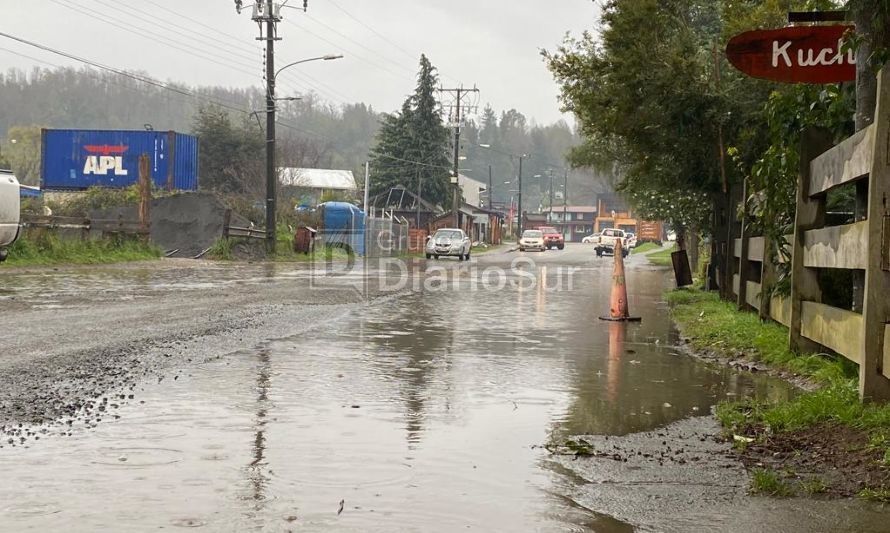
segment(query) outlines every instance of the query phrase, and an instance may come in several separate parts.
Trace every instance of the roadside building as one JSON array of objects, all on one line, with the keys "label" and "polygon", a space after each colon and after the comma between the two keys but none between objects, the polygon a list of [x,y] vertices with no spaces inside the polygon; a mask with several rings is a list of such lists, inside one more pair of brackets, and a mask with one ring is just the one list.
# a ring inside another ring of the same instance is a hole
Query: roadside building
[{"label": "roadside building", "polygon": [[664,223],[660,221],[650,221],[637,218],[624,199],[614,193],[607,193],[598,196],[594,228],[596,232],[601,232],[606,229],[615,228],[637,234],[637,242],[645,242],[649,241],[660,243],[665,239]]},{"label": "roadside building", "polygon": [[523,213],[523,222],[522,227],[523,231],[527,230],[531,230],[550,225],[547,215],[543,213],[527,213]]},{"label": "roadside building", "polygon": [[563,206],[555,205],[552,210],[547,209],[543,212],[548,218],[550,224],[558,229],[562,232],[566,242],[581,242],[584,237],[594,232],[594,228],[596,221],[597,207],[581,205],[577,206]]},{"label": "roadside building", "polygon": [[598,195],[595,222],[595,232],[601,232],[606,229],[614,228],[621,229],[627,232],[636,232],[638,221],[625,200],[615,193],[607,193]]},{"label": "roadside building", "polygon": [[384,212],[399,218],[407,219],[412,228],[426,228],[434,218],[438,217],[443,213],[442,209],[424,200],[402,186],[396,186],[369,198],[369,212],[372,217],[380,215]]},{"label": "roadside building", "polygon": [[357,199],[358,188],[352,171],[345,170],[284,167],[279,169],[279,181],[282,197],[292,199],[298,206],[313,207],[324,201],[333,200],[349,201]]}]

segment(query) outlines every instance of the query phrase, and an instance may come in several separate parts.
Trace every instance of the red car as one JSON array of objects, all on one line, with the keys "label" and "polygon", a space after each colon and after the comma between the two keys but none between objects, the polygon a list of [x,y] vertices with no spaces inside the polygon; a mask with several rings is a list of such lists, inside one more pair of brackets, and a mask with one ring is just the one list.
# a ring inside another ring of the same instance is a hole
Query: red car
[{"label": "red car", "polygon": [[543,233],[546,250],[548,249],[556,248],[560,250],[564,250],[565,244],[564,237],[556,228],[544,226],[538,229]]}]

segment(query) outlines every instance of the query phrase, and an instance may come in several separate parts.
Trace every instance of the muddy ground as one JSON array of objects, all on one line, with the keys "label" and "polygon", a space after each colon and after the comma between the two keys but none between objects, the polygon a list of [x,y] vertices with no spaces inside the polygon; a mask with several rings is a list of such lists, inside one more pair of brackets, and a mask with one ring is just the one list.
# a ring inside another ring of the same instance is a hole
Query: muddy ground
[{"label": "muddy ground", "polygon": [[[284,283],[264,283],[261,266],[249,274],[259,278],[221,280],[213,273],[224,268],[213,263],[184,260],[167,260],[128,265],[65,267],[84,283],[79,287],[40,288],[41,280],[59,269],[13,269],[4,272],[4,281],[20,280],[33,286],[14,292],[1,290],[4,317],[10,327],[0,328],[0,345],[10,347],[0,357],[0,433],[5,435],[0,444],[19,445],[51,426],[65,426],[77,422],[90,425],[115,416],[113,411],[135,399],[130,394],[136,383],[150,375],[162,379],[179,379],[177,373],[169,374],[166,369],[182,367],[186,363],[199,363],[241,347],[251,347],[270,339],[308,330],[343,315],[366,300],[350,288],[308,291],[308,279]],[[157,276],[159,288],[167,279],[172,282],[168,291],[161,288],[148,295],[131,291],[124,285],[114,286],[115,272],[130,276],[134,270],[148,277]],[[199,286],[176,287],[175,280],[182,274],[204,268],[208,269],[207,290]],[[95,273],[108,280],[110,286],[89,288]],[[43,425],[40,429],[20,430],[20,426]],[[45,298],[42,289],[53,293]],[[124,391],[113,396],[108,391]]]}]

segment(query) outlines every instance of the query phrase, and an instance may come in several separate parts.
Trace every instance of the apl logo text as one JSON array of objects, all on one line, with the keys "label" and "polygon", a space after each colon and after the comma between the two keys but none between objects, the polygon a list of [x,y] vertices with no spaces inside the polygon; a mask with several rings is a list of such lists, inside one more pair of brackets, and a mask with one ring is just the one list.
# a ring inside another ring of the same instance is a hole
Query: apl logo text
[{"label": "apl logo text", "polygon": [[116,176],[128,176],[128,171],[124,167],[122,154],[126,152],[128,146],[122,145],[87,145],[83,148],[90,154],[86,158],[83,171],[83,175],[108,175],[110,171]]}]

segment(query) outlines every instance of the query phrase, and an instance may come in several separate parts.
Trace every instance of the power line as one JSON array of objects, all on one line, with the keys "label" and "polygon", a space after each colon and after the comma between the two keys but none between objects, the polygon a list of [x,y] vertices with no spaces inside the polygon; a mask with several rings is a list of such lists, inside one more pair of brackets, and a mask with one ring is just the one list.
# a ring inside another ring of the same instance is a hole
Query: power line
[{"label": "power line", "polygon": [[332,5],[336,8],[383,40],[391,45],[413,61],[417,61],[417,57],[412,53],[407,51],[399,45],[388,38],[369,25],[362,21],[332,0],[328,0],[328,3]]},{"label": "power line", "polygon": [[[255,111],[232,105],[223,101],[198,94],[194,92],[163,83],[148,77],[132,73],[66,52],[4,32],[0,31],[0,36],[48,52],[125,77],[165,90],[184,96],[214,104],[225,109],[251,116]],[[313,136],[317,138],[332,142],[334,141],[326,136],[291,124],[283,121],[277,121],[276,123],[286,128]],[[11,52],[17,55],[23,55],[16,52]]]},{"label": "power line", "polygon": [[[397,73],[385,66],[375,62],[353,51],[349,51],[350,57],[354,57],[378,69],[400,78],[409,80],[413,82],[413,78],[406,75]],[[284,19],[285,22],[333,46],[341,48],[337,43],[323,36],[318,34],[307,28],[296,23],[289,19]]]},{"label": "power line", "polygon": [[[297,80],[322,96],[343,104],[347,103],[356,99],[345,95],[336,89],[326,83],[303,72],[287,72],[282,75],[289,80]],[[146,2],[164,11],[182,19],[187,20],[197,25],[210,30],[217,34],[225,37],[231,41],[235,41],[240,43],[239,38],[232,34],[219,30],[183,13],[175,11],[152,0],[143,0]],[[262,56],[262,47],[240,44],[228,46],[246,49],[250,49],[254,53],[258,53]],[[212,37],[207,37],[211,39],[218,40]]]},{"label": "power line", "polygon": [[409,68],[405,66],[400,62],[395,61],[372,49],[366,45],[352,38],[327,24],[307,14],[306,17],[330,31],[340,36],[355,45],[373,54],[378,56],[392,64],[404,70],[413,76],[415,72],[413,68]]},{"label": "power line", "polygon": [[[378,31],[372,26],[364,22],[341,6],[332,0],[328,0],[328,3],[371,32],[379,38],[398,50],[413,61],[418,61],[418,56],[413,53],[408,51],[397,43],[393,41],[383,34]],[[451,79],[444,73],[442,73],[443,77]]]},{"label": "power line", "polygon": [[133,26],[127,22],[104,14],[98,11],[80,6],[67,4],[68,0],[51,0],[52,2],[69,9],[110,24],[124,31],[136,34],[206,61],[252,76],[256,76],[255,72],[245,70],[235,65],[248,66],[241,63],[231,63],[219,61],[213,57],[224,60],[228,58],[213,53],[206,55],[196,52],[193,47],[187,43],[159,35],[143,28],[137,26]]},{"label": "power line", "polygon": [[[253,70],[254,65],[239,61],[233,61],[229,58],[204,49],[205,43],[191,35],[167,28],[163,30],[185,38],[194,40],[202,44],[200,48],[189,43],[164,36],[158,35],[154,30],[134,25],[130,22],[110,16],[98,11],[80,6],[63,4],[59,1],[70,2],[72,0],[50,0],[58,4],[87,16],[98,18],[118,27],[119,29],[133,33],[152,40],[164,45],[184,52],[199,58],[253,77],[257,75]],[[302,88],[293,92],[300,93],[310,91],[315,91],[322,95],[326,92],[306,82],[297,82],[291,75],[286,78]],[[100,0],[93,0],[99,3],[111,7],[118,8]],[[243,53],[240,57],[246,57],[251,60],[256,59]],[[223,60],[219,61],[204,56],[205,54]],[[129,13],[118,12],[127,16],[135,16]],[[166,24],[170,23],[154,17]],[[339,98],[329,97],[335,101]]]}]

